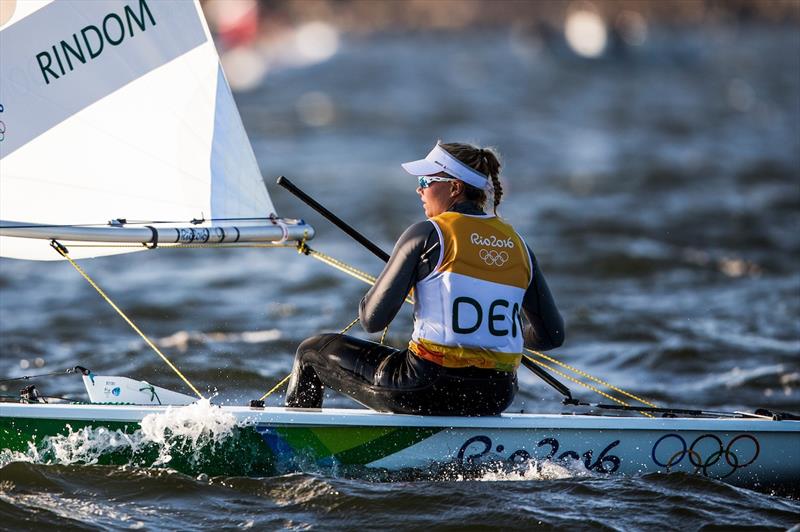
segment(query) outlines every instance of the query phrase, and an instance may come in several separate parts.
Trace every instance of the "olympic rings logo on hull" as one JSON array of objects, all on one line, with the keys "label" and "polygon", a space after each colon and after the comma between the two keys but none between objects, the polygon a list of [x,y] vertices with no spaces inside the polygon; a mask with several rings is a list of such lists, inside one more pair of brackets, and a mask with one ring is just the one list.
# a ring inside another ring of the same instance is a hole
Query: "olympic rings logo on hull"
[{"label": "olympic rings logo on hull", "polygon": [[651,455],[653,462],[669,471],[682,463],[687,463],[694,468],[694,474],[702,472],[704,476],[720,479],[724,479],[737,471],[754,463],[760,453],[760,445],[757,439],[749,434],[741,434],[732,438],[726,446],[720,437],[709,433],[698,436],[688,446],[686,440],[678,434],[670,433],[659,438],[653,446]]},{"label": "olympic rings logo on hull", "polygon": [[479,252],[480,257],[487,265],[501,267],[508,261],[509,257],[508,253],[504,251],[489,250],[485,249],[481,249]]}]

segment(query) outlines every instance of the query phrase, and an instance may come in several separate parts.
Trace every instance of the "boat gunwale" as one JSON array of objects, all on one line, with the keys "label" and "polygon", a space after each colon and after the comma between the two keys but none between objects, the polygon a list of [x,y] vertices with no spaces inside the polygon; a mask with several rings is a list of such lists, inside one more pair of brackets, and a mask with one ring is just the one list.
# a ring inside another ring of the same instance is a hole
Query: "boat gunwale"
[{"label": "boat gunwale", "polygon": [[[747,432],[751,431],[800,433],[800,422],[789,420],[779,421],[755,418],[656,418],[570,414],[505,413],[498,416],[468,417],[428,416],[385,413],[362,409],[296,409],[281,407],[254,408],[243,406],[214,406],[235,416],[239,424],[262,426],[338,426],[347,427],[370,426],[454,429],[548,429],[641,430],[690,430]],[[0,419],[39,419],[71,421],[126,422],[139,422],[148,414],[161,413],[186,407],[180,406],[121,405],[97,404],[29,404],[5,403],[0,406]]]}]

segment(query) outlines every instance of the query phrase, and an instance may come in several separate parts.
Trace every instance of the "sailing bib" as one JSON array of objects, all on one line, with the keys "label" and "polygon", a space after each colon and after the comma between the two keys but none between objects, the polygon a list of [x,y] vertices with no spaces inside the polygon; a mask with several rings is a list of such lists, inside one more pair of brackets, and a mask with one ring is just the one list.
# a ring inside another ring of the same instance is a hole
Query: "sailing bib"
[{"label": "sailing bib", "polygon": [[439,262],[431,274],[415,285],[415,327],[409,347],[416,355],[446,367],[475,367],[513,372],[519,365],[523,348],[523,331],[520,313],[524,294],[531,280],[532,269],[528,252],[524,242],[510,225],[495,216],[485,215],[478,216],[447,212],[430,219],[438,233],[442,247]]}]

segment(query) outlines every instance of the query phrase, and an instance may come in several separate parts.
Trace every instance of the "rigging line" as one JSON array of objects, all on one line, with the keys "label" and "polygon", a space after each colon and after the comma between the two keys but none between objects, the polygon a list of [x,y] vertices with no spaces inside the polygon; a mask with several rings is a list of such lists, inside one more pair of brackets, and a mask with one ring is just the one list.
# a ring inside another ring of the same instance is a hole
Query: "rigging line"
[{"label": "rigging line", "polygon": [[[66,228],[89,227],[115,227],[107,222],[101,223],[71,224],[38,224],[16,225],[0,225],[0,229],[31,228]],[[179,224],[196,225],[197,219],[191,220],[158,220],[154,221],[136,220],[126,220],[123,225],[147,225],[170,224]],[[259,217],[244,217],[240,218],[209,218],[201,220],[201,222],[238,221],[274,221],[281,218]]]},{"label": "rigging line", "polygon": [[387,325],[383,331],[382,336],[381,334],[380,344],[383,345],[385,344],[385,340],[388,333],[389,326]]},{"label": "rigging line", "polygon": [[[369,285],[374,285],[377,278],[352,266],[345,263],[331,256],[313,249],[306,245],[299,251],[314,258],[356,278]],[[413,304],[413,299],[406,296],[405,301],[410,304]]]},{"label": "rigging line", "polygon": [[35,224],[21,225],[0,225],[0,229],[15,229],[19,228],[23,229],[32,228],[66,228],[89,227],[110,227],[107,221],[104,223],[70,224]]},{"label": "rigging line", "polygon": [[[177,243],[159,243],[158,248],[151,249],[179,249],[202,248],[293,248],[296,246],[292,243],[281,244],[277,243],[264,243],[260,244],[256,243],[221,243],[217,244],[211,243],[200,243],[196,244],[190,243],[185,244]],[[134,244],[77,244],[70,243],[70,248],[136,248],[143,249],[144,243]]]},{"label": "rigging line", "polygon": [[22,377],[4,379],[0,379],[0,383],[16,381],[23,380],[27,380],[45,377],[50,376],[61,375],[65,375],[75,373],[75,368],[69,368],[69,369],[52,372],[48,373],[33,375],[21,376]]},{"label": "rigging line", "polygon": [[260,397],[259,401],[263,401],[270,395],[276,391],[287,382],[290,378],[292,374],[290,373],[285,377],[272,388]]},{"label": "rigging line", "polygon": [[[38,398],[47,399],[57,399],[62,400],[71,404],[91,404],[74,398],[68,398],[60,396],[46,395],[39,395]],[[0,398],[5,399],[15,399],[19,400],[22,398],[18,395],[0,395]],[[29,402],[28,404],[37,404],[34,402]],[[99,403],[92,403],[97,404]]]},{"label": "rigging line", "polygon": [[[375,283],[376,278],[356,268],[330,256],[304,245],[300,252],[313,257],[342,271],[366,283],[371,285]],[[526,348],[526,351],[536,355],[559,365],[573,372],[641,403],[651,407],[658,407],[653,403],[645,400],[605,381],[589,374],[584,371],[562,362],[537,351],[530,350]],[[407,297],[405,302],[413,304],[413,300]],[[583,381],[574,381],[584,385]],[[540,362],[531,358],[533,362],[539,363]],[[602,395],[604,393],[597,391]]]},{"label": "rigging line", "polygon": [[307,252],[306,254],[343,272],[348,274],[368,284],[375,284],[376,278],[368,274],[325,254],[312,249],[305,245]]},{"label": "rigging line", "polygon": [[[586,383],[567,374],[538,360],[528,357],[532,362],[547,370],[588,389],[606,398],[626,407],[630,407],[629,404],[609,394],[590,384]],[[641,414],[647,417],[655,417],[648,413],[643,411],[637,411]]]},{"label": "rigging line", "polygon": [[629,398],[637,401],[647,406],[654,408],[658,408],[656,404],[655,404],[623,390],[607,382],[593,376],[581,370],[554,358],[537,351],[528,349],[526,347],[526,351],[554,363],[588,379],[617,392]]},{"label": "rigging line", "polygon": [[359,317],[356,317],[353,321],[348,324],[339,334],[343,334],[349,331],[355,324],[359,322]]},{"label": "rigging line", "polygon": [[[259,401],[263,401],[267,397],[277,390],[285,383],[291,378],[292,372],[291,372],[279,382],[271,389],[259,398]],[[352,328],[355,324],[359,322],[359,318],[357,316],[353,321],[348,324],[339,334],[343,334]],[[383,338],[381,342],[383,344]],[[385,337],[385,331],[384,334]]]},{"label": "rigging line", "polygon": [[68,255],[68,251],[60,244],[54,240],[50,243],[54,249],[67,260],[102,297],[133,329],[162,359],[191,389],[200,399],[206,399],[191,382],[184,375],[158,348],[136,325],[106,294],[77,263]]},{"label": "rigging line", "polygon": [[146,224],[183,223],[208,222],[231,221],[266,221],[273,222],[279,220],[284,220],[284,218],[276,217],[219,217],[221,218],[212,217],[210,218],[205,218],[201,220],[196,220],[184,221],[180,220],[176,221],[154,221],[132,220],[125,221],[128,224]]}]

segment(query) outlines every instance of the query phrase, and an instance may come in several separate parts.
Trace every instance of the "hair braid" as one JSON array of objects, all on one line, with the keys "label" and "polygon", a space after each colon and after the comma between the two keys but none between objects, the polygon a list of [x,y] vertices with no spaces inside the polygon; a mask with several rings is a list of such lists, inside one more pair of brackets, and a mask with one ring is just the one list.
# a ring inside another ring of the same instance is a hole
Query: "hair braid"
[{"label": "hair braid", "polygon": [[501,182],[499,176],[495,174],[496,175],[491,175],[491,178],[494,191],[494,205],[493,205],[495,216],[497,213],[497,207],[501,200],[503,193]]},{"label": "hair braid", "polygon": [[[499,176],[501,167],[498,155],[491,148],[480,148],[472,145],[460,143],[441,143],[441,147],[465,164],[485,175],[491,180],[494,198],[493,207],[495,214],[497,214],[497,207],[500,203],[503,192]],[[467,184],[466,189],[467,199],[478,202],[484,209],[487,198],[486,191]]]}]

